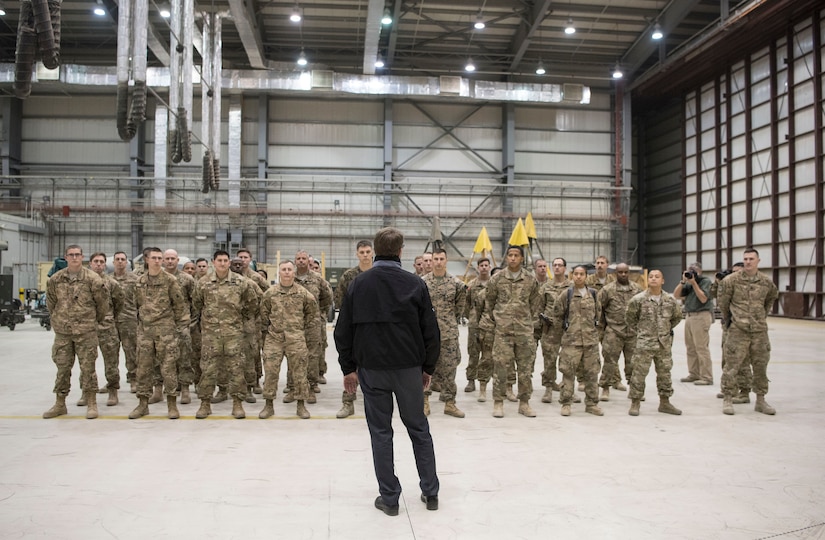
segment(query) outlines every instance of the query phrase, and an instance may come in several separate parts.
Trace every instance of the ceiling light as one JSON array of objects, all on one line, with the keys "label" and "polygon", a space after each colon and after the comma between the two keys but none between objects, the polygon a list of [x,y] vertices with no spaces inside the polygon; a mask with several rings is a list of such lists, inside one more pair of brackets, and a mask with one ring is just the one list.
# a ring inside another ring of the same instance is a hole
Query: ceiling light
[{"label": "ceiling light", "polygon": [[380,55],[376,59],[375,64],[374,64],[376,68],[382,68],[386,65]]},{"label": "ceiling light", "polygon": [[612,75],[613,79],[620,79],[623,77],[623,73],[621,69],[620,64],[617,62],[614,67]]},{"label": "ceiling light", "polygon": [[297,60],[297,64],[302,67],[307,65],[308,61],[304,51],[302,50]]},{"label": "ceiling light", "polygon": [[565,34],[570,35],[574,34],[576,31],[576,29],[574,25],[572,17],[569,17],[566,25],[564,31]]},{"label": "ceiling light", "polygon": [[546,72],[545,68],[543,65],[542,61],[540,60],[534,72],[538,75],[544,75]]},{"label": "ceiling light", "polygon": [[474,24],[474,28],[477,30],[483,30],[486,26],[486,25],[483,19],[481,11],[477,16]]},{"label": "ceiling light", "polygon": [[296,6],[292,11],[289,18],[292,22],[296,23],[301,21],[302,19],[301,9]]},{"label": "ceiling light", "polygon": [[1,2],[0,5],[0,17],[6,15],[6,10],[5,12],[4,6]]},{"label": "ceiling light", "polygon": [[653,31],[651,37],[654,40],[659,40],[663,38],[663,33],[660,25],[657,21],[657,23],[655,23]]},{"label": "ceiling light", "polygon": [[169,9],[165,8],[161,8],[159,12],[160,16],[163,18],[170,18],[171,14]]},{"label": "ceiling light", "polygon": [[386,25],[390,25],[393,21],[389,8],[385,8],[383,15],[381,19],[381,24]]},{"label": "ceiling light", "polygon": [[470,72],[474,72],[476,68],[473,62],[472,58],[469,58],[466,65],[465,66],[465,71]]},{"label": "ceiling light", "polygon": [[104,16],[106,15],[106,11],[101,7],[95,7],[93,11],[93,13],[97,16]]}]

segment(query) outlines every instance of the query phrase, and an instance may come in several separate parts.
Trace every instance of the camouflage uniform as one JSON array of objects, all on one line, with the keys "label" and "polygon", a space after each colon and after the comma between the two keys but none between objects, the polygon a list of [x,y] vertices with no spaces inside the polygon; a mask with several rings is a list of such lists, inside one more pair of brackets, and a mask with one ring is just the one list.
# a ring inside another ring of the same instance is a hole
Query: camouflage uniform
[{"label": "camouflage uniform", "polygon": [[[326,316],[332,303],[332,295],[328,285],[318,273],[310,270],[302,275],[295,274],[295,281],[309,291],[317,301],[319,314],[313,327],[307,329],[307,344],[309,351],[309,361],[307,371],[307,378],[311,387],[317,387],[317,381],[324,354],[323,342],[324,338],[322,334],[326,334]],[[288,388],[292,389],[290,372],[288,370]]]},{"label": "camouflage uniform", "polygon": [[[457,390],[455,380],[457,368],[461,360],[459,341],[458,318],[462,316],[465,310],[466,294],[466,286],[459,280],[447,272],[444,276],[437,277],[432,272],[422,278],[428,289],[438,323],[441,338],[440,353],[433,376],[433,380],[445,401],[455,401]],[[427,395],[432,393],[432,389],[428,389],[423,392]]]},{"label": "camouflage uniform", "polygon": [[602,309],[602,353],[604,362],[599,382],[599,387],[608,388],[622,381],[618,363],[620,355],[624,352],[625,378],[629,383],[631,378],[633,357],[636,339],[635,329],[627,327],[625,315],[627,304],[632,297],[641,292],[641,288],[634,282],[630,281],[627,285],[621,285],[614,280],[599,291],[597,297]]},{"label": "camouflage uniform", "polygon": [[[591,293],[591,289],[585,288],[583,297],[581,290],[570,287],[574,290],[568,307],[568,292],[561,292],[555,300],[553,325],[562,328],[561,351],[559,357],[559,369],[563,375],[560,400],[561,405],[569,405],[573,402],[574,380],[577,376],[585,385],[585,405],[590,406],[598,405],[598,378],[600,369],[599,352],[599,331],[597,324],[601,317],[601,306]],[[568,315],[568,329],[564,329],[565,311]]]},{"label": "camouflage uniform", "polygon": [[293,394],[297,400],[308,400],[312,391],[307,382],[306,371],[308,363],[308,351],[306,341],[306,329],[312,328],[318,317],[317,302],[307,290],[297,285],[286,287],[277,284],[264,293],[259,315],[268,330],[264,345],[265,379],[263,390],[263,397],[268,400],[275,400],[282,361],[286,355],[289,369],[293,374],[294,380]]},{"label": "camouflage uniform", "polygon": [[71,387],[71,372],[76,355],[80,366],[81,390],[85,393],[98,391],[95,367],[98,345],[97,324],[105,319],[109,311],[110,300],[103,281],[93,270],[83,268],[74,276],[66,269],[60,270],[47,281],[47,305],[54,334],[54,341],[52,349],[52,359],[58,369],[53,393],[64,397],[68,395]]},{"label": "camouflage uniform", "polygon": [[[201,354],[202,342],[199,322],[195,316],[194,311],[194,307],[190,300],[192,307],[190,311],[190,341],[192,349],[192,362],[193,384],[197,387],[202,375],[201,364]],[[201,278],[195,276],[195,287]]]},{"label": "camouflage uniform", "polygon": [[147,273],[142,274],[138,280],[135,291],[135,301],[139,326],[138,335],[138,345],[137,396],[147,398],[152,394],[152,387],[157,384],[154,373],[156,365],[160,368],[165,396],[178,396],[179,335],[188,329],[189,321],[189,308],[176,278],[162,270],[157,276],[152,276]]},{"label": "camouflage uniform", "polygon": [[120,344],[115,321],[124,307],[124,295],[117,281],[105,273],[100,276],[104,283],[109,299],[109,306],[108,313],[104,320],[97,325],[98,343],[104,362],[105,375],[107,382],[106,388],[110,390],[116,390],[120,388],[119,358]]},{"label": "camouflage uniform", "polygon": [[757,396],[763,396],[768,393],[769,383],[767,372],[771,347],[767,330],[767,316],[778,296],[778,288],[763,272],[750,277],[743,270],[727,276],[719,286],[718,302],[724,322],[729,324],[725,346],[725,361],[723,389],[726,398],[737,395],[736,378],[742,364],[749,362],[753,369],[753,389]]},{"label": "camouflage uniform", "polygon": [[[486,308],[486,291],[483,297],[479,313],[478,324],[478,339],[480,351],[480,357],[476,374],[479,381],[483,383],[488,383],[493,376],[494,371],[493,348],[495,336],[495,326],[489,312]],[[517,382],[516,371],[516,364],[514,360],[506,366],[507,370],[505,390],[513,386]]]},{"label": "camouflage uniform", "polygon": [[[192,350],[191,335],[188,328],[184,332],[182,328],[178,336],[178,343],[179,355],[177,363],[178,383],[183,386],[191,385],[194,381],[193,356]],[[195,279],[191,276],[175,268],[175,273],[169,272],[178,282],[190,316],[190,321],[192,318],[192,297],[195,286]],[[160,378],[160,366],[156,364],[155,371],[155,385],[161,384],[162,378]]]},{"label": "camouflage uniform", "polygon": [[[743,361],[737,374],[736,383],[740,395],[749,395],[752,385],[753,372],[749,361]],[[725,353],[725,348],[728,332],[727,324],[722,324],[722,338],[721,342],[722,348],[722,359],[721,363],[722,369],[722,373],[720,389],[724,390],[724,378],[725,380],[724,369],[726,364]],[[718,295],[719,280],[715,280],[710,289],[710,294],[711,298],[717,299]]]},{"label": "camouflage uniform", "polygon": [[[347,289],[349,285],[357,276],[363,272],[358,265],[345,271],[339,280],[334,292],[334,304],[340,309],[343,304]],[[349,394],[346,389],[342,391],[342,403],[354,402],[356,398],[356,393]]]},{"label": "camouflage uniform", "polygon": [[466,377],[468,381],[478,380],[484,382],[488,382],[490,377],[489,372],[486,379],[482,379],[479,374],[479,363],[482,352],[482,334],[479,330],[479,321],[481,317],[487,292],[487,287],[489,280],[485,281],[481,281],[476,277],[468,283],[467,288],[466,302],[463,316],[468,320],[468,327],[467,350],[469,358],[466,370]]},{"label": "camouflage uniform", "polygon": [[541,285],[540,291],[542,306],[541,311],[548,320],[542,320],[541,345],[543,360],[542,387],[551,387],[556,380],[557,372],[557,362],[563,331],[560,326],[553,324],[553,310],[556,299],[561,292],[565,292],[573,283],[566,278],[561,284],[549,279]]},{"label": "camouflage uniform", "polygon": [[193,311],[200,322],[202,340],[201,379],[198,385],[198,395],[201,400],[210,401],[217,381],[218,366],[223,363],[227,366],[229,377],[229,392],[234,398],[245,399],[247,386],[244,374],[245,357],[243,343],[244,336],[243,331],[245,321],[253,318],[259,309],[258,299],[251,281],[230,271],[224,279],[219,278],[213,270],[203,278],[197,282],[193,296]]},{"label": "camouflage uniform", "polygon": [[[255,343],[249,342],[250,347],[251,361],[255,371],[255,378],[252,384],[257,386],[257,383],[263,375],[263,368],[261,354],[261,349],[264,342],[265,330],[259,316],[256,316],[256,320],[259,322],[260,330],[258,336],[255,337]],[[261,297],[271,286],[259,273],[248,267],[243,270],[242,276],[252,280],[261,289]]]},{"label": "camouflage uniform", "polygon": [[585,281],[585,286],[594,289],[599,292],[605,287],[609,284],[615,282],[616,278],[615,274],[607,274],[603,283],[595,273],[588,275]]},{"label": "camouflage uniform", "polygon": [[489,311],[495,327],[493,349],[494,371],[494,381],[493,396],[494,401],[503,401],[506,396],[507,382],[509,366],[515,362],[518,382],[518,400],[529,400],[532,394],[532,377],[536,351],[534,333],[539,323],[539,314],[541,307],[541,297],[536,279],[522,268],[514,277],[510,277],[510,271],[506,268],[492,277],[487,288],[485,311]]},{"label": "camouflage uniform", "polygon": [[138,278],[134,273],[126,271],[123,275],[110,274],[112,278],[119,284],[124,296],[123,307],[115,321],[120,343],[124,353],[127,373],[126,378],[127,383],[136,382],[137,362],[137,314],[135,304],[135,290]]},{"label": "camouflage uniform", "polygon": [[[248,320],[244,321],[243,331],[244,337],[243,343],[245,348],[244,378],[248,387],[252,387],[257,386],[260,378],[258,374],[258,364],[262,364],[261,355],[261,344],[260,342],[262,323],[259,312],[256,312],[253,317]],[[247,279],[255,292],[259,305],[263,297],[264,293],[255,280]]]},{"label": "camouflage uniform", "polygon": [[646,379],[653,361],[656,370],[657,391],[660,398],[670,398],[673,393],[671,374],[673,365],[672,354],[673,330],[683,318],[682,309],[679,302],[669,293],[662,291],[658,301],[646,290],[631,298],[628,304],[625,318],[627,326],[636,329],[636,341],[630,385],[629,398],[633,400],[641,400],[644,396]]}]

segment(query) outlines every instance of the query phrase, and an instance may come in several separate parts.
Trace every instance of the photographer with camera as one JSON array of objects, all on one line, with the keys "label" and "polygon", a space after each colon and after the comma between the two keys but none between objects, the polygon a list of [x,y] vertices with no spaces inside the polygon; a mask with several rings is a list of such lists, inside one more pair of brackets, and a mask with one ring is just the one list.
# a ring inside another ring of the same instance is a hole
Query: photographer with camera
[{"label": "photographer with camera", "polygon": [[682,279],[673,292],[673,296],[684,301],[685,327],[684,335],[689,373],[687,377],[681,379],[682,382],[705,386],[713,385],[712,365],[709,347],[709,330],[713,320],[713,304],[710,292],[712,284],[710,279],[702,275],[702,265],[698,261],[691,264],[683,274]]}]

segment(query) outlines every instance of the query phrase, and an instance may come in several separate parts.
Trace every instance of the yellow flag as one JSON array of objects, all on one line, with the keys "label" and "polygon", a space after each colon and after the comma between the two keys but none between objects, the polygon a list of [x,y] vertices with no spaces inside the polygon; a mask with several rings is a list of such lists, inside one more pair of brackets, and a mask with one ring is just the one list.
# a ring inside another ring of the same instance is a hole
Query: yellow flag
[{"label": "yellow flag", "polygon": [[530,243],[523,223],[520,217],[517,223],[509,240],[509,245],[526,246]]},{"label": "yellow flag", "polygon": [[481,253],[485,251],[492,252],[492,245],[485,227],[483,227],[478,237],[474,247],[474,253]]},{"label": "yellow flag", "polygon": [[533,239],[537,239],[537,235],[535,226],[531,212],[528,212],[525,221],[525,226],[527,237]]}]

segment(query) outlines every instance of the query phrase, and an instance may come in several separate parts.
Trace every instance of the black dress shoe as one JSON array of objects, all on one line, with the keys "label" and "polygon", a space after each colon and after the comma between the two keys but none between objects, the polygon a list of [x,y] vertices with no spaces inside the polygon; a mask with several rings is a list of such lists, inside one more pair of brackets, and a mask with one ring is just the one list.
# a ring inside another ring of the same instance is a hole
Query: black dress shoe
[{"label": "black dress shoe", "polygon": [[421,496],[421,501],[425,503],[427,510],[432,510],[430,511],[438,510],[438,495],[430,496],[425,496],[423,493]]},{"label": "black dress shoe", "polygon": [[391,506],[387,505],[383,500],[381,496],[378,496],[375,500],[375,507],[383,512],[389,516],[397,516],[399,512],[399,505]]}]

